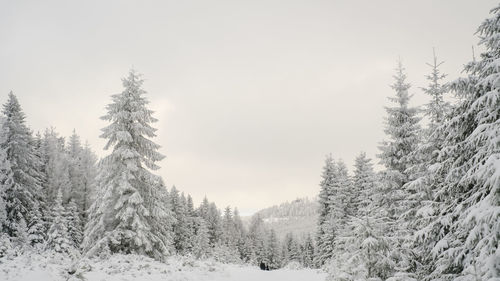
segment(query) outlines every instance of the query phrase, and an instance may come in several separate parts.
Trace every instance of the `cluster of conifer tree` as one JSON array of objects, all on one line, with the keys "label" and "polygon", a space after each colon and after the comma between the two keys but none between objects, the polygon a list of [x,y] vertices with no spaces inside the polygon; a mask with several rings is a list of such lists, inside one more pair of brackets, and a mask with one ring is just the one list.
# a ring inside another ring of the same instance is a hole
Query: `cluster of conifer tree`
[{"label": "cluster of conifer tree", "polygon": [[[430,74],[426,76],[430,84],[421,91],[429,97],[429,102],[421,109],[410,106],[409,84],[402,63],[398,64],[392,87],[396,94],[389,98],[393,105],[386,108],[387,114],[385,130],[388,139],[380,145],[379,161],[385,169],[375,174],[369,159],[362,153],[356,158],[354,173],[351,177],[342,161],[335,161],[328,155],[324,167],[319,198],[320,204],[315,261],[316,266],[327,265],[332,280],[498,280],[500,274],[500,147],[500,6],[491,11],[492,17],[482,23],[477,32],[485,51],[476,59],[465,65],[466,77],[447,83],[439,68],[441,64],[434,56]],[[457,102],[447,103],[446,94],[453,94]],[[428,120],[427,124],[421,124],[420,111]]]},{"label": "cluster of conifer tree", "polygon": [[[350,176],[345,163],[327,156],[322,176],[318,228],[314,243],[310,236],[298,241],[291,233],[280,243],[274,231],[267,228],[259,216],[254,217],[246,230],[236,209],[226,208],[223,213],[205,198],[198,208],[194,208],[192,199],[172,187],[169,192],[161,177],[152,173],[159,168],[156,163],[165,157],[158,152],[160,146],[152,141],[156,131],[151,124],[157,121],[148,107],[140,76],[132,70],[123,81],[124,91],[113,96],[103,119],[110,123],[101,131],[109,154],[98,162],[88,145],[83,145],[75,132],[67,141],[51,129],[35,136],[26,124],[25,116],[16,97],[11,93],[3,106],[0,122],[0,256],[37,251],[52,251],[71,256],[104,256],[114,253],[146,255],[159,260],[173,254],[192,255],[198,258],[211,257],[224,262],[264,263],[271,268],[278,268],[294,261],[309,267],[328,265],[333,280],[497,280],[500,276],[499,250],[500,220],[500,6],[492,10],[492,16],[481,24],[478,31],[484,52],[465,66],[466,77],[447,83],[439,69],[440,64],[435,57],[428,77],[429,85],[422,90],[431,100],[420,110],[410,106],[409,84],[403,66],[399,63],[392,87],[396,93],[390,100],[394,106],[388,107],[385,131],[389,139],[381,144],[379,158],[384,170],[375,173],[370,161],[363,152],[356,158],[354,174]],[[448,103],[445,98],[446,93],[455,94],[456,102]],[[420,111],[429,119],[426,125],[421,124]]]},{"label": "cluster of conifer tree", "polygon": [[[67,141],[52,128],[35,136],[25,123],[25,116],[15,95],[11,92],[4,106],[0,120],[0,222],[1,226],[0,257],[10,254],[24,254],[28,251],[52,251],[73,257],[86,256],[106,256],[113,253],[143,254],[161,260],[172,254],[189,255],[199,258],[213,257],[222,262],[248,263],[257,264],[263,262],[271,268],[277,268],[292,260],[302,262],[302,257],[298,242],[291,237],[286,242],[287,247],[282,248],[274,232],[264,226],[262,219],[255,218],[247,231],[237,209],[226,208],[222,214],[215,204],[206,199],[195,209],[191,196],[179,192],[174,185],[169,192],[161,177],[150,172],[159,168],[155,163],[164,157],[158,152],[159,146],[149,139],[155,136],[155,130],[150,124],[156,121],[147,107],[148,102],[144,96],[143,81],[135,71],[131,71],[127,78],[123,80],[124,92],[112,96],[113,102],[107,106],[108,113],[102,119],[110,121],[110,125],[103,129],[102,137],[108,139],[106,147],[111,153],[99,161],[88,145],[82,145],[78,135],[74,132]],[[307,247],[312,248],[312,240],[308,239]]]},{"label": "cluster of conifer tree", "polygon": [[52,129],[47,129],[43,135],[39,134],[33,135],[25,122],[25,116],[15,95],[11,92],[8,96],[7,102],[3,105],[2,114],[0,118],[0,224],[1,228],[0,247],[0,256],[4,255],[13,248],[23,252],[30,249],[41,250],[52,248],[58,251],[66,251],[73,248],[78,248],[83,238],[83,231],[87,218],[85,210],[90,206],[96,169],[96,157],[90,148],[88,144],[82,145],[78,135],[74,132],[67,142]]}]

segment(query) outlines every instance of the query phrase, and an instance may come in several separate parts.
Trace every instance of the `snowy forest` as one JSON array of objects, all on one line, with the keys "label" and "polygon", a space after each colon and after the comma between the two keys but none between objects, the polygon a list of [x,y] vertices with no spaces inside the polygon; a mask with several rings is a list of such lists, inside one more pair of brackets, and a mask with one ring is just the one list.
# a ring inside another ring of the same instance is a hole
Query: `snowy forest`
[{"label": "snowy forest", "polygon": [[[351,170],[340,158],[327,154],[322,171],[318,171],[319,194],[311,194],[318,202],[316,230],[306,235],[287,234],[282,239],[257,213],[245,224],[236,206],[228,206],[221,209],[205,197],[197,207],[193,202],[193,198],[155,173],[164,157],[159,151],[160,145],[153,141],[156,136],[155,119],[141,74],[132,69],[122,80],[122,92],[111,96],[102,119],[109,124],[100,131],[108,154],[100,159],[75,131],[68,137],[61,136],[53,127],[37,133],[32,130],[15,92],[10,92],[4,101],[0,121],[0,266],[6,272],[24,257],[40,255],[48,260],[58,260],[64,280],[88,280],[85,275],[99,264],[116,257],[146,258],[156,264],[171,264],[172,256],[187,263],[209,261],[219,264],[249,265],[269,270],[303,268],[324,272],[327,280],[343,281],[356,280],[411,280],[456,281],[500,280],[500,6],[491,10],[491,17],[484,20],[477,29],[481,53],[465,64],[462,78],[451,78],[440,70],[444,61],[434,53],[428,65],[427,85],[412,86],[402,60],[397,61],[386,108],[385,140],[380,143],[377,159],[372,159],[360,151]],[[427,97],[429,102],[422,107],[412,105],[413,92]],[[379,171],[374,168],[375,161],[384,166]]]}]

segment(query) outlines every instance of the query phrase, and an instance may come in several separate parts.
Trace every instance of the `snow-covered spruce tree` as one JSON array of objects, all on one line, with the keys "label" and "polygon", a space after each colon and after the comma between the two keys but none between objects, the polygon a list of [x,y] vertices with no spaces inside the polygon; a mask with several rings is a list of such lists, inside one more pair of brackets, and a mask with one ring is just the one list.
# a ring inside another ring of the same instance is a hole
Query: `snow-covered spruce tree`
[{"label": "snow-covered spruce tree", "polygon": [[203,218],[199,217],[194,217],[194,237],[193,237],[191,253],[198,259],[207,258],[210,253],[211,248],[209,244],[209,237],[208,228],[206,222]]},{"label": "snow-covered spruce tree", "polygon": [[208,221],[209,205],[210,204],[207,197],[205,196],[200,205],[196,211],[198,215],[206,221]]},{"label": "snow-covered spruce tree", "polygon": [[268,236],[267,251],[267,265],[268,265],[270,269],[277,269],[281,267],[281,262],[280,245],[274,229],[271,229]]},{"label": "snow-covered spruce tree", "polygon": [[24,218],[21,218],[16,225],[16,227],[14,235],[11,239],[14,245],[15,249],[14,249],[16,253],[24,253],[28,251],[32,251],[32,248],[29,239],[29,231],[28,226]]},{"label": "snow-covered spruce tree", "polygon": [[307,234],[307,235],[303,243],[300,248],[301,248],[301,261],[303,266],[309,268],[313,268],[314,266],[314,259],[315,253],[314,242],[310,234]]},{"label": "snow-covered spruce tree", "polygon": [[[329,267],[329,280],[385,280],[393,274],[393,269],[395,265],[391,256],[391,245],[394,240],[386,235],[387,223],[384,218],[377,218],[366,214],[363,218],[350,217],[351,219],[348,231],[344,231],[342,236],[338,237],[337,244],[341,244],[342,251],[337,252]],[[410,281],[415,279],[407,278],[402,280]]]},{"label": "snow-covered spruce tree", "polygon": [[293,234],[294,233],[287,233],[284,238],[281,258],[282,256],[282,264],[285,265],[293,261],[297,262],[301,262],[301,258],[300,249],[299,245]]},{"label": "snow-covered spruce tree", "polygon": [[368,214],[369,210],[369,206],[373,204],[372,196],[374,191],[376,178],[370,158],[367,158],[366,153],[362,152],[355,158],[354,170],[353,183],[353,189],[350,203],[353,205],[354,211],[354,215],[357,217],[362,217]]},{"label": "snow-covered spruce tree", "polygon": [[316,258],[317,266],[321,266],[334,256],[337,250],[336,247],[336,239],[344,230],[348,222],[349,217],[354,209],[348,204],[351,200],[351,181],[348,174],[347,167],[340,159],[336,164],[336,168],[333,172],[333,176],[330,180],[329,187],[330,188],[327,206],[328,206],[328,210],[327,219],[321,227],[322,235],[318,237],[317,244]]},{"label": "snow-covered spruce tree", "polygon": [[248,233],[244,238],[241,256],[242,254],[242,261],[248,264],[252,264],[253,265],[258,264],[256,252],[256,248],[250,235],[250,233]]},{"label": "snow-covered spruce tree", "polygon": [[449,168],[442,188],[436,193],[448,196],[439,218],[441,227],[439,231],[446,235],[435,244],[432,253],[437,257],[434,270],[430,278],[436,280],[493,280],[498,280],[500,276],[499,248],[500,232],[500,86],[499,82],[500,74],[500,5],[491,10],[492,17],[485,20],[479,27],[477,32],[480,37],[480,43],[485,49],[479,60],[471,62],[464,67],[469,77],[459,79],[450,84],[452,91],[461,99],[453,111],[451,120],[443,126],[446,133],[445,144],[439,155],[442,164]]},{"label": "snow-covered spruce tree", "polygon": [[337,219],[333,216],[329,214],[327,219],[321,227],[322,235],[318,238],[314,260],[317,267],[320,267],[324,265],[334,256],[335,252],[335,245],[336,239],[338,235]]},{"label": "snow-covered spruce tree", "polygon": [[144,96],[146,92],[142,88],[143,81],[135,71],[131,70],[127,78],[123,80],[124,92],[112,96],[113,102],[107,106],[107,114],[101,118],[112,123],[104,128],[101,137],[108,139],[105,149],[113,148],[111,154],[103,159],[97,183],[97,195],[94,202],[89,211],[89,220],[87,224],[83,243],[83,247],[88,256],[96,255],[107,246],[112,253],[142,254],[158,259],[163,259],[165,255],[169,253],[169,241],[165,241],[162,234],[152,230],[170,231],[169,225],[165,227],[155,225],[167,221],[169,214],[160,204],[150,204],[161,199],[163,191],[157,183],[157,177],[150,172],[159,168],[155,163],[165,157],[158,152],[159,146],[149,139],[155,136],[155,130],[150,124],[158,121],[152,117],[153,112],[147,108],[148,101]]},{"label": "snow-covered spruce tree", "polygon": [[[10,164],[7,158],[7,152],[6,148],[0,147],[0,232],[4,233],[3,227],[7,224],[7,207],[5,199],[6,194],[5,193],[7,188],[13,184],[13,175]],[[0,116],[0,143],[3,143],[7,135],[7,128],[3,126],[4,118]],[[10,239],[9,242],[10,245]]]},{"label": "snow-covered spruce tree", "polygon": [[144,204],[156,213],[156,223],[151,224],[151,232],[156,234],[156,235],[164,244],[168,253],[175,253],[174,242],[174,234],[172,230],[172,227],[175,222],[175,217],[170,204],[170,199],[168,191],[163,179],[159,176],[152,176],[151,183],[154,188],[151,189],[151,195],[146,197]]},{"label": "snow-covered spruce tree", "polygon": [[[92,151],[88,142],[86,142],[81,153],[81,168],[83,169],[82,176],[82,195],[83,195],[81,204],[82,216],[82,224],[85,226],[87,222],[87,216],[89,208],[92,202],[95,195],[95,181],[97,174],[97,157],[93,151]],[[160,189],[165,189],[165,193],[167,188],[159,186]]]},{"label": "snow-covered spruce tree", "polygon": [[248,230],[248,238],[249,242],[247,242],[247,256],[257,264],[260,264],[260,262],[267,262],[266,246],[267,242],[267,230],[264,224],[262,217],[258,214],[253,216],[252,216]]},{"label": "snow-covered spruce tree", "polygon": [[67,230],[72,243],[72,245],[75,249],[79,249],[83,238],[83,233],[82,224],[80,218],[80,214],[75,199],[70,199],[69,203],[65,205],[65,210],[64,215],[67,221]]},{"label": "snow-covered spruce tree", "polygon": [[[216,245],[214,250],[214,254],[219,256],[219,260],[227,262],[240,262],[240,254],[237,245],[237,234],[231,208],[227,206],[224,211],[221,223],[222,229],[220,241]],[[223,255],[223,259],[221,258]]]},{"label": "snow-covered spruce tree", "polygon": [[175,249],[178,254],[187,254],[191,248],[192,235],[188,219],[187,207],[187,203],[183,193],[181,196],[175,186],[173,186],[169,193],[170,204],[175,220],[172,227],[173,231],[173,245]]},{"label": "snow-covered spruce tree", "polygon": [[224,209],[224,213],[222,219],[222,235],[221,237],[222,243],[231,248],[236,248],[236,236],[235,225],[233,219],[232,211],[230,206],[228,206]]},{"label": "snow-covered spruce tree", "polygon": [[[4,231],[11,237],[23,236],[27,236],[29,232],[32,237],[44,237],[44,229],[40,214],[45,200],[42,193],[40,183],[40,160],[36,154],[31,132],[25,124],[25,116],[15,95],[10,91],[8,101],[4,104],[2,112],[5,118],[3,124],[4,137],[1,139],[0,148],[6,152],[6,158],[10,165],[10,172],[7,173],[11,182],[3,186],[6,205],[7,218],[3,227]],[[18,237],[17,241],[25,240],[24,238]],[[33,244],[40,240],[32,240]],[[20,233],[26,229],[27,233]]]},{"label": "snow-covered spruce tree", "polygon": [[31,246],[32,246],[36,249],[39,249],[43,247],[43,243],[45,239],[48,219],[43,217],[43,214],[48,212],[45,211],[45,207],[39,206],[45,202],[37,201],[34,206],[34,208],[31,213],[31,220],[28,225],[28,240]]},{"label": "snow-covered spruce tree", "polygon": [[331,254],[328,249],[327,245],[323,245],[324,242],[329,240],[324,238],[326,229],[326,223],[329,218],[330,210],[330,196],[332,195],[334,186],[336,172],[336,168],[335,163],[331,155],[327,155],[323,169],[322,176],[322,180],[320,184],[320,190],[318,202],[319,203],[317,232],[316,235],[317,250],[315,254],[315,263],[317,267],[322,266],[325,262],[327,257]]},{"label": "snow-covered spruce tree", "polygon": [[388,235],[395,238],[393,251],[391,255],[396,263],[394,270],[402,273],[415,270],[411,251],[410,238],[412,232],[406,228],[408,216],[402,216],[409,208],[413,208],[416,204],[412,200],[411,191],[403,186],[412,179],[409,169],[417,163],[414,152],[419,145],[421,132],[416,108],[408,107],[411,96],[408,92],[410,85],[406,81],[406,75],[400,60],[396,70],[395,81],[392,87],[396,93],[395,97],[388,98],[397,105],[393,107],[385,107],[388,114],[386,121],[385,132],[389,136],[389,141],[384,141],[380,147],[381,153],[379,154],[380,162],[386,168],[382,173],[381,183],[377,187],[377,205],[381,207],[381,217],[386,217],[391,221]]},{"label": "snow-covered spruce tree", "polygon": [[442,148],[444,140],[444,133],[442,127],[452,106],[444,100],[444,96],[448,90],[448,85],[441,82],[447,75],[442,74],[439,68],[443,62],[438,62],[434,51],[433,64],[428,64],[431,68],[431,73],[425,77],[429,82],[428,86],[422,89],[430,98],[423,111],[430,121],[428,125],[423,131],[422,140],[412,156],[417,162],[406,171],[411,175],[411,179],[403,188],[409,191],[408,200],[408,210],[402,214],[401,223],[404,227],[414,234],[407,241],[413,249],[412,271],[416,272],[421,280],[429,275],[432,267],[432,258],[431,251],[436,241],[442,238],[443,233],[438,232],[437,218],[443,205],[443,197],[436,195],[436,191],[443,181],[445,172],[441,167],[437,160],[438,153]]},{"label": "snow-covered spruce tree", "polygon": [[71,183],[70,183],[68,166],[70,165],[64,146],[64,139],[58,135],[54,128],[50,128],[45,131],[43,141],[42,139],[43,157],[43,169],[45,181],[44,192],[45,190],[45,195],[49,204],[55,201],[58,192],[61,191],[63,194],[63,202],[66,203],[71,196]]},{"label": "snow-covered spruce tree", "polygon": [[394,77],[395,81],[391,86],[395,91],[395,97],[389,97],[389,100],[397,104],[392,107],[386,107],[387,115],[385,127],[385,132],[389,138],[388,142],[384,140],[379,148],[381,152],[379,155],[380,163],[384,165],[386,169],[383,173],[383,183],[380,190],[383,194],[381,204],[385,206],[390,218],[395,219],[401,214],[404,208],[401,201],[405,198],[406,193],[401,187],[410,180],[406,170],[414,165],[415,161],[411,155],[418,145],[420,129],[418,123],[420,119],[417,116],[417,109],[408,106],[411,96],[408,92],[410,85],[406,81],[406,74],[400,60]]},{"label": "snow-covered spruce tree", "polygon": [[9,236],[5,233],[0,233],[0,258],[2,258],[8,256],[13,253],[13,247]]},{"label": "snow-covered spruce tree", "polygon": [[211,246],[215,246],[220,240],[222,236],[222,223],[221,214],[215,203],[213,203],[213,202],[209,204],[208,211],[207,223],[209,231],[209,238],[210,244]]},{"label": "snow-covered spruce tree", "polygon": [[52,250],[58,253],[69,254],[69,255],[74,254],[75,251],[74,244],[68,231],[68,221],[66,216],[66,212],[63,206],[63,196],[61,191],[59,190],[53,203],[52,204],[51,212],[52,220],[47,235],[46,249]]},{"label": "snow-covered spruce tree", "polygon": [[80,139],[75,130],[74,130],[68,141],[66,148],[67,159],[68,165],[68,170],[70,185],[70,197],[75,201],[74,203],[76,204],[78,213],[82,220],[85,216],[86,206],[85,202],[86,192],[88,192],[88,189],[86,185],[86,164],[84,160],[86,151],[82,145]]},{"label": "snow-covered spruce tree", "polygon": [[242,261],[246,260],[245,252],[245,239],[246,233],[243,222],[239,214],[239,210],[235,207],[233,211],[233,217],[235,241],[238,252]]},{"label": "snow-covered spruce tree", "polygon": [[347,168],[345,164],[342,160],[337,161],[335,179],[333,183],[333,188],[329,197],[329,209],[330,223],[335,220],[334,227],[339,230],[344,228],[348,221],[348,217],[354,215],[354,207],[350,205],[352,194],[352,185],[351,180],[349,176]]}]

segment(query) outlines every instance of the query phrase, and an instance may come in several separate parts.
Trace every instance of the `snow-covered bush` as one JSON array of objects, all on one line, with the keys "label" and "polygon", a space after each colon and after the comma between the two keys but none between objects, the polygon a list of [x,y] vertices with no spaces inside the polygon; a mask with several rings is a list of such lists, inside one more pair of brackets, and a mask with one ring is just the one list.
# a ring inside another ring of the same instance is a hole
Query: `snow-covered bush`
[{"label": "snow-covered bush", "polygon": [[283,267],[283,269],[294,270],[299,270],[304,268],[302,264],[300,262],[294,261],[292,261],[288,263]]}]

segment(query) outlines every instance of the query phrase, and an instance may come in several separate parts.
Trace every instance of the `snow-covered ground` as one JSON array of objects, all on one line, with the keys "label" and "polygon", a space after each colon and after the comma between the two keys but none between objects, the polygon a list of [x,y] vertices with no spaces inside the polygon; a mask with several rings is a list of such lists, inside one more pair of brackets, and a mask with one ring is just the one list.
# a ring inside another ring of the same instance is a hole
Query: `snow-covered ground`
[{"label": "snow-covered ground", "polygon": [[[143,280],[158,281],[162,280],[177,281],[230,281],[276,281],[280,280],[295,281],[324,281],[327,275],[319,270],[305,269],[283,269],[271,271],[263,271],[258,268],[245,265],[234,265],[222,264],[211,260],[199,261],[183,257],[171,257],[164,263],[158,262],[142,256],[124,255],[115,255],[103,260],[81,260],[77,266],[72,266],[68,260],[57,256],[26,255],[10,259],[0,259],[0,281],[55,281],[64,280],[113,281]],[[77,270],[72,275],[67,272]]]}]

